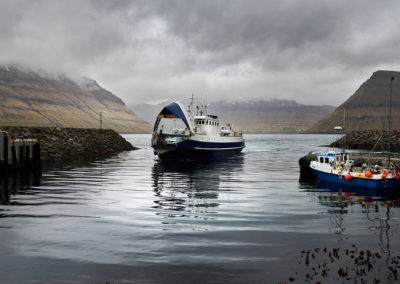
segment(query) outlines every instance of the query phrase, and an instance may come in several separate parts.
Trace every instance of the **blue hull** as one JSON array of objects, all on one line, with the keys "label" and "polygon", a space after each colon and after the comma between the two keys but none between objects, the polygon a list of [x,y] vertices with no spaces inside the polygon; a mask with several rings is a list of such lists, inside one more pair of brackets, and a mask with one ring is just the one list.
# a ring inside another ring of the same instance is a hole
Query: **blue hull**
[{"label": "blue hull", "polygon": [[191,140],[186,140],[181,142],[175,147],[169,147],[169,151],[158,155],[160,159],[164,160],[185,159],[211,159],[232,156],[238,154],[242,151],[245,146],[245,141],[239,142],[220,143],[212,142],[202,142]]},{"label": "blue hull", "polygon": [[400,187],[400,180],[393,178],[389,179],[373,180],[375,179],[362,178],[352,177],[352,179],[348,181],[343,177],[345,176],[340,176],[335,174],[331,174],[323,172],[313,169],[319,179],[323,181],[351,186],[366,188],[375,189],[398,188]]}]

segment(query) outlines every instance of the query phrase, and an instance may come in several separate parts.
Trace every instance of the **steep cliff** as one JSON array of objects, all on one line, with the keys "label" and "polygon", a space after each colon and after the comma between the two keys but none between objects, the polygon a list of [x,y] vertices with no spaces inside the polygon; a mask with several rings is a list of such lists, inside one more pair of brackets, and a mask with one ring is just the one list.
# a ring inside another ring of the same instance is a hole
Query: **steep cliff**
[{"label": "steep cliff", "polygon": [[392,110],[391,129],[400,129],[400,72],[390,71],[376,71],[367,81],[363,83],[355,93],[332,113],[305,131],[311,133],[333,133],[335,126],[342,125],[344,120],[346,132],[354,130],[378,130],[387,129],[389,118],[389,108],[390,94],[391,78],[395,77],[396,79],[392,81]]},{"label": "steep cliff", "polygon": [[60,127],[87,128],[100,128],[100,112],[102,117],[102,128],[109,128],[121,133],[147,133],[151,131],[151,126],[140,118],[132,111],[126,107],[122,100],[108,91],[102,88],[93,80],[84,78],[77,81],[63,76],[54,76],[44,75],[31,71],[24,71],[18,68],[5,66],[0,68],[0,126]]}]

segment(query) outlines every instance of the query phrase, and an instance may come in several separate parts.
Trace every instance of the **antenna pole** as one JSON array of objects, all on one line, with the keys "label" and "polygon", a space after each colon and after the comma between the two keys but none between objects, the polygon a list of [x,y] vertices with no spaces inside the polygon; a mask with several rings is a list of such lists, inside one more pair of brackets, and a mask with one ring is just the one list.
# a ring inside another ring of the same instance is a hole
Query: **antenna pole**
[{"label": "antenna pole", "polygon": [[391,141],[391,122],[392,104],[392,98],[393,82],[395,79],[395,77],[391,77],[390,82],[390,88],[389,105],[389,115],[388,132],[388,145],[389,159],[389,163],[390,165],[390,161]]}]

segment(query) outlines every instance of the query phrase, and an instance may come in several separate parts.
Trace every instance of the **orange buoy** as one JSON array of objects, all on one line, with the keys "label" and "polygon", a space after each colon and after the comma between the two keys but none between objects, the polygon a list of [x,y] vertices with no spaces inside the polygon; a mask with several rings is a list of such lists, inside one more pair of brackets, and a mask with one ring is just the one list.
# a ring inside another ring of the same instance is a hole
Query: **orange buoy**
[{"label": "orange buoy", "polygon": [[382,174],[382,178],[386,178],[388,175],[389,174],[388,171],[386,171]]},{"label": "orange buoy", "polygon": [[348,174],[345,174],[345,180],[350,181],[352,177],[350,173],[346,173]]},{"label": "orange buoy", "polygon": [[366,177],[372,177],[372,175],[373,175],[371,171],[366,171],[365,174]]}]

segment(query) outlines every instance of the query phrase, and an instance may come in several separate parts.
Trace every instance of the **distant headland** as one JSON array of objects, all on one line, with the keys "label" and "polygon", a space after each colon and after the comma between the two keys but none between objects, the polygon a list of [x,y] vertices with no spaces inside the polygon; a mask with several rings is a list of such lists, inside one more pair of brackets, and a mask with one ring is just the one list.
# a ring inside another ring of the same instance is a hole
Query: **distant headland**
[{"label": "distant headland", "polygon": [[392,106],[391,129],[400,129],[400,72],[392,71],[375,71],[367,81],[362,84],[354,94],[333,112],[307,129],[304,133],[334,133],[334,126],[346,124],[344,126],[346,132],[350,132],[354,130],[386,130],[388,127],[391,78],[399,78],[392,82]]}]

